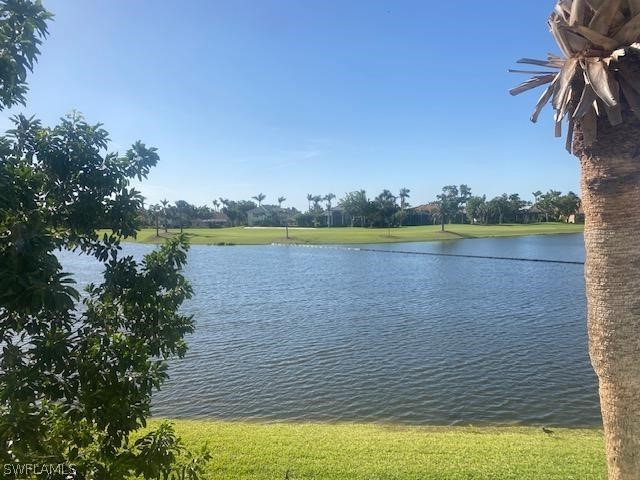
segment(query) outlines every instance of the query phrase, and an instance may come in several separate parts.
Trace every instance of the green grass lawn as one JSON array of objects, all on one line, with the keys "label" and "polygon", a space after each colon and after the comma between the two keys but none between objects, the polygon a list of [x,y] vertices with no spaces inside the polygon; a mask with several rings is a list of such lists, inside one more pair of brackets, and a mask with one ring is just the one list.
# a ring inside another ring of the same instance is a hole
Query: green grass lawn
[{"label": "green grass lawn", "polygon": [[[446,225],[446,232],[440,232],[440,225],[385,229],[357,228],[329,228],[305,229],[289,228],[289,242],[303,244],[346,244],[412,242],[469,238],[514,236],[544,234],[578,233],[583,231],[583,226],[561,223],[541,223],[524,225],[518,224],[488,225]],[[286,241],[284,228],[255,228],[236,227],[219,229],[199,228],[185,228],[192,244],[230,244],[243,245],[268,244]],[[155,229],[147,229],[140,231],[135,241],[141,243],[159,243],[169,236],[175,235],[179,230],[171,229],[166,234],[161,228],[160,237],[156,237]]]},{"label": "green grass lawn", "polygon": [[[188,447],[197,448],[206,441],[213,455],[206,478],[228,480],[253,479],[275,480],[284,478],[287,471],[289,479],[381,480],[386,479],[487,479],[540,480],[544,479],[579,480],[604,479],[606,471],[602,431],[594,429],[556,429],[549,435],[534,427],[411,427],[392,425],[366,424],[261,423],[184,420],[175,422],[176,430]],[[153,420],[152,427],[159,421]]]}]

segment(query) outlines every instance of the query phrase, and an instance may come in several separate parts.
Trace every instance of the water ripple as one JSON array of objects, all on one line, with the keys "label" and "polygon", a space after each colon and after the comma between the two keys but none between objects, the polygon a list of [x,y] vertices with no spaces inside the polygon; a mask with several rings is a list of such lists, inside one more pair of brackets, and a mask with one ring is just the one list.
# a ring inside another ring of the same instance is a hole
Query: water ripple
[{"label": "water ripple", "polygon": [[[586,344],[584,285],[582,269],[573,265],[505,262],[475,259],[384,254],[354,250],[289,248],[268,246],[223,248],[195,246],[190,252],[187,274],[197,294],[185,309],[197,319],[197,332],[190,338],[187,358],[170,362],[170,381],[154,396],[153,414],[176,417],[210,417],[232,419],[401,422],[416,424],[525,423],[570,426],[600,425],[596,380],[589,365]],[[468,240],[424,244],[384,245],[390,249],[583,261],[584,255],[581,235]],[[88,268],[82,258],[63,254],[63,262],[79,274],[81,283],[94,280],[101,270]],[[139,256],[150,248],[132,244],[126,248]]]}]

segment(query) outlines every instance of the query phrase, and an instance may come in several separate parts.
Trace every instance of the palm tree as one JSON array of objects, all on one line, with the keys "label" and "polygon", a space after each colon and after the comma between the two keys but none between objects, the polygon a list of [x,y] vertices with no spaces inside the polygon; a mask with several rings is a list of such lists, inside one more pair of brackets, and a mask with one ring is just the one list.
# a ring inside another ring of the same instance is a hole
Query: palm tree
[{"label": "palm tree", "polygon": [[217,200],[215,198],[212,202],[212,203],[214,207],[214,212],[217,212],[219,210],[220,202]]},{"label": "palm tree", "polygon": [[401,210],[405,210],[406,206],[406,198],[409,198],[410,189],[406,188],[401,188],[399,193],[400,203]]},{"label": "palm tree", "polygon": [[277,198],[279,208],[282,208],[282,203],[287,200],[286,199],[286,198],[282,196],[281,196]]},{"label": "palm tree", "polygon": [[542,195],[542,191],[538,190],[534,192],[532,192],[532,194],[534,197],[534,204],[535,206],[538,202],[539,197]]},{"label": "palm tree", "polygon": [[261,206],[261,202],[267,197],[262,193],[260,193],[256,196],[253,196],[252,199],[256,200],[258,203],[259,208]]},{"label": "palm tree", "polygon": [[313,201],[314,195],[309,193],[310,194],[307,194],[308,205],[309,209],[308,207],[309,212],[311,212],[311,202]]},{"label": "palm tree", "polygon": [[156,231],[156,237],[159,237],[159,221],[160,213],[162,209],[159,204],[155,204],[151,206],[150,207],[150,211],[154,220]]},{"label": "palm tree", "polygon": [[162,200],[161,201],[162,206],[164,221],[164,228],[165,234],[167,231],[167,225],[168,221],[167,216],[167,206],[169,203],[169,202],[166,198]]},{"label": "palm tree", "polygon": [[532,117],[535,122],[543,106],[550,101],[555,111],[555,135],[560,137],[564,118],[568,118],[567,148],[579,158],[581,167],[582,204],[586,218],[584,238],[586,250],[585,272],[588,316],[589,353],[598,381],[610,480],[640,479],[640,324],[640,238],[638,234],[640,187],[640,44],[640,0],[559,0],[549,20],[551,32],[563,53],[563,57],[551,55],[545,60],[522,59],[518,62],[545,67],[544,71],[533,72],[535,76],[510,92],[515,95],[540,85],[550,84],[539,100]]},{"label": "palm tree", "polygon": [[327,226],[330,227],[332,226],[332,209],[331,211],[332,205],[332,200],[336,198],[335,194],[331,193],[329,193],[324,196],[323,200],[326,201],[327,211]]}]

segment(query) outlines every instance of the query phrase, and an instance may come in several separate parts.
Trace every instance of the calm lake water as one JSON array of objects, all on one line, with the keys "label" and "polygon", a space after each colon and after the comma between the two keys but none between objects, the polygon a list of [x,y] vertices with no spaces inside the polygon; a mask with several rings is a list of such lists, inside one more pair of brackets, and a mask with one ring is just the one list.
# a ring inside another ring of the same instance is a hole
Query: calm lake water
[{"label": "calm lake water", "polygon": [[[184,308],[197,319],[197,332],[188,339],[190,348],[186,358],[170,362],[171,378],[154,398],[154,415],[177,417],[207,417],[229,419],[398,422],[412,424],[543,424],[561,426],[600,425],[596,381],[587,356],[583,269],[578,265],[379,253],[349,249],[260,246],[211,247],[192,246],[186,273],[197,294]],[[376,249],[536,258],[583,261],[584,253],[581,234],[370,246]],[[62,261],[81,283],[97,281],[101,268],[85,258],[64,252]],[[153,249],[144,245],[127,245],[124,250],[137,256]]]}]

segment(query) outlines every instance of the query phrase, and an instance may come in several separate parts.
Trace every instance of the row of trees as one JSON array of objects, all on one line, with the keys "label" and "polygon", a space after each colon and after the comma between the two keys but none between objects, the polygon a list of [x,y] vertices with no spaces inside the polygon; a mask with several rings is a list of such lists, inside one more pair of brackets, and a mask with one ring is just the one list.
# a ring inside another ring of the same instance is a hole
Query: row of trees
[{"label": "row of trees", "polygon": [[532,192],[535,199],[533,203],[524,200],[516,193],[509,194],[505,193],[487,201],[486,195],[478,196],[473,196],[471,190],[467,185],[463,184],[459,186],[451,185],[443,187],[442,192],[437,198],[435,214],[443,226],[447,222],[452,223],[458,221],[463,224],[465,220],[471,223],[492,224],[513,223],[525,223],[543,220],[548,221],[566,221],[571,215],[576,214],[580,205],[580,198],[571,191],[564,195],[560,191],[550,190],[544,194],[540,191]]},{"label": "row of trees", "polygon": [[[446,185],[435,200],[419,210],[419,220],[412,219],[413,223],[462,223],[482,224],[525,223],[541,221],[565,221],[579,209],[580,199],[573,191],[563,195],[561,191],[551,190],[545,193],[539,191],[533,192],[534,202],[525,201],[516,193],[500,195],[488,200],[486,195],[474,196],[469,185]],[[365,190],[350,192],[336,202],[336,195],[332,193],[324,195],[307,194],[308,210],[303,213],[294,208],[283,209],[282,205],[286,200],[284,196],[277,197],[277,207],[281,212],[270,220],[273,225],[292,222],[301,226],[335,226],[333,213],[337,204],[350,226],[373,227],[403,226],[412,212],[409,205],[410,189],[402,188],[396,195],[387,188],[371,200]],[[261,206],[266,196],[262,192],[249,200],[233,200],[222,198],[213,201],[211,206],[197,206],[180,199],[171,205],[166,199],[159,204],[151,206],[143,212],[144,222],[157,228],[192,226],[199,220],[209,220],[219,213],[224,214],[231,225],[247,225],[249,211]],[[264,205],[265,208],[275,209],[276,205]],[[342,221],[336,225],[345,225]]]}]

